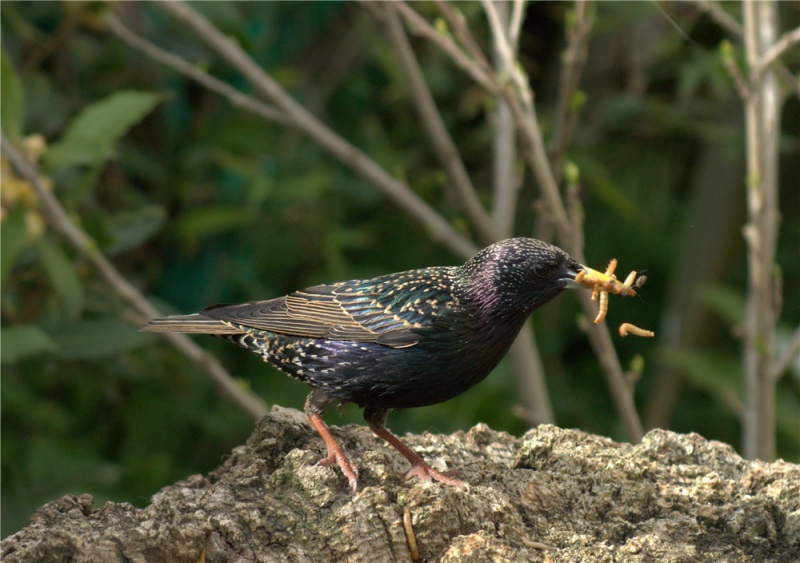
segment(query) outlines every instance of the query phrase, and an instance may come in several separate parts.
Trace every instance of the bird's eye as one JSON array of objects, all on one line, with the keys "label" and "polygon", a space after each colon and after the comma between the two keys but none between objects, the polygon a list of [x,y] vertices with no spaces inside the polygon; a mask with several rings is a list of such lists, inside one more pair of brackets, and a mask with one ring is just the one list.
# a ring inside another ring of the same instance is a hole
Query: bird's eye
[{"label": "bird's eye", "polygon": [[534,266],[534,272],[537,276],[541,277],[545,277],[548,273],[549,269],[546,265],[539,263]]}]

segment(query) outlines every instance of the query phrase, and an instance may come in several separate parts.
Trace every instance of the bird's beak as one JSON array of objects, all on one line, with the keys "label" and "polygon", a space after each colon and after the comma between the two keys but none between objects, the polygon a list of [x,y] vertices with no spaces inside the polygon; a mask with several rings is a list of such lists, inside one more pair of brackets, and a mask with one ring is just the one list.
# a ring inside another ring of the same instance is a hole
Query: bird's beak
[{"label": "bird's beak", "polygon": [[[560,278],[560,281],[564,282],[566,288],[589,287],[593,288],[596,280],[598,280],[605,282],[609,282],[613,279],[608,275],[584,265],[578,264],[576,268],[570,268],[564,277]],[[595,280],[590,285],[589,283],[576,281],[576,278],[580,272],[584,272],[584,278],[591,280]]]},{"label": "bird's beak", "polygon": [[582,271],[586,270],[588,274],[591,269],[579,264],[575,263],[566,267],[563,275],[558,279],[563,283],[565,288],[573,288],[578,287],[582,284],[576,282],[576,276]]}]

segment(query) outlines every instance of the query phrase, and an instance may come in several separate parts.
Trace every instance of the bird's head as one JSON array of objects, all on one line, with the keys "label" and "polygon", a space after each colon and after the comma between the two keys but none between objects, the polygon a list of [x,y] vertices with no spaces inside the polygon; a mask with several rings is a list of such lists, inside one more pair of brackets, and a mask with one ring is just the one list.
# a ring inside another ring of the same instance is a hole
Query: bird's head
[{"label": "bird's head", "polygon": [[467,298],[476,303],[479,308],[496,316],[511,318],[526,318],[535,309],[551,300],[565,289],[576,286],[575,277],[584,267],[564,251],[554,246],[533,238],[512,238],[495,243],[482,250],[461,267],[461,274]]}]

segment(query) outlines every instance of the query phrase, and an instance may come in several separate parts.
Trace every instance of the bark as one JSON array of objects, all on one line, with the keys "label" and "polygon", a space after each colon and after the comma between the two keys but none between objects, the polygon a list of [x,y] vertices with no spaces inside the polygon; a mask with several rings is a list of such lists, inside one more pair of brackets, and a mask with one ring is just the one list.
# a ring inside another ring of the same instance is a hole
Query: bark
[{"label": "bark", "polygon": [[233,450],[221,467],[206,476],[196,475],[160,490],[145,508],[110,502],[94,508],[91,495],[69,496],[46,504],[33,515],[31,525],[0,543],[3,561],[173,561],[411,561],[408,536],[403,524],[404,510],[409,510],[420,559],[430,561],[792,561],[800,558],[800,466],[784,462],[745,461],[726,444],[661,430],[651,431],[639,445],[619,444],[605,438],[546,425],[517,438],[479,424],[465,434],[408,436],[404,439],[438,469],[458,467],[473,487],[467,492],[439,484],[401,481],[404,461],[362,426],[334,427],[334,433],[360,468],[360,489],[353,495],[338,470],[314,465],[323,453],[322,444],[300,412],[276,407],[260,421],[246,444]]}]

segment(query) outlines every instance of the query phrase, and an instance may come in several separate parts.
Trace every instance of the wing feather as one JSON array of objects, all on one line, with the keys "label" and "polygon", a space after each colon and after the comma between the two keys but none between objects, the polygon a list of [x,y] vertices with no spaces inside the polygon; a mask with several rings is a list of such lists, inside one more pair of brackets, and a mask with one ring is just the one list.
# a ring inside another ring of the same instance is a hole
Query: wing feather
[{"label": "wing feather", "polygon": [[276,333],[303,337],[378,343],[396,348],[413,346],[421,339],[418,331],[454,304],[448,267],[406,272],[369,280],[355,280],[327,285],[320,285],[301,290],[281,298],[233,305],[218,305],[203,309],[202,314],[218,320]]}]

